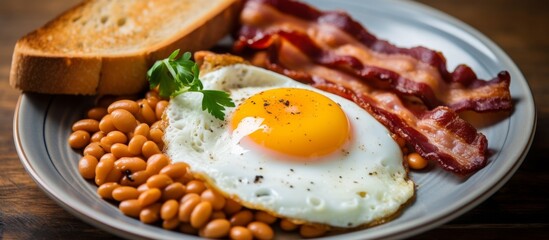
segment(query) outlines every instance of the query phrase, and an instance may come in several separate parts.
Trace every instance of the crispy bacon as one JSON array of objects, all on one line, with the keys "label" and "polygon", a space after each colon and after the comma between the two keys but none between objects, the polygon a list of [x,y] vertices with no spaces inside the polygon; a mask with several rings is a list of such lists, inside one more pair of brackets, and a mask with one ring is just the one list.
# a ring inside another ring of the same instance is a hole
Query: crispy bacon
[{"label": "crispy bacon", "polygon": [[504,71],[490,81],[480,80],[468,66],[460,65],[451,73],[446,68],[446,62],[442,54],[422,47],[408,48],[399,48],[385,41],[377,39],[343,12],[321,12],[299,2],[288,0],[248,0],[243,10],[241,18],[242,23],[234,49],[241,52],[249,51],[254,54],[252,62],[329,92],[337,94],[353,101],[370,113],[391,131],[401,137],[421,155],[425,158],[439,163],[444,169],[460,174],[470,174],[485,166],[487,162],[487,141],[485,136],[468,123],[459,117],[456,111],[473,110],[480,112],[511,109],[512,105],[509,90],[510,75]]},{"label": "crispy bacon", "polygon": [[421,155],[429,160],[438,162],[445,169],[463,175],[473,173],[486,165],[487,160],[485,155],[487,144],[487,140],[485,136],[477,131],[472,125],[462,119],[452,110],[444,106],[440,106],[432,110],[411,111],[397,96],[391,93],[377,93],[369,94],[355,93],[343,86],[330,83],[313,84],[318,88],[350,99],[369,112],[392,132],[403,138]]},{"label": "crispy bacon", "polygon": [[505,70],[489,81],[480,80],[470,68],[460,64],[452,73],[446,69],[446,61],[441,53],[423,47],[399,48],[386,41],[378,39],[345,13],[339,12],[322,12],[301,3],[289,0],[248,0],[244,8],[241,17],[242,25],[238,34],[239,38],[235,45],[236,50],[251,49],[260,50],[268,48],[281,39],[288,41],[312,59],[314,63],[337,69],[356,76],[364,82],[378,89],[390,90],[405,95],[418,97],[431,109],[441,105],[449,107],[456,111],[471,110],[480,112],[512,109],[512,103],[509,90],[510,76]]}]

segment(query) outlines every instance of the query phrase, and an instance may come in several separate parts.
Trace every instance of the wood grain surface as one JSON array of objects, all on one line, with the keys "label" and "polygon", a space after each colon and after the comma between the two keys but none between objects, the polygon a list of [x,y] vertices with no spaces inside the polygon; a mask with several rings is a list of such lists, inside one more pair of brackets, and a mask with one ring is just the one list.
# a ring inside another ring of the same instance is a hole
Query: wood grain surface
[{"label": "wood grain surface", "polygon": [[[474,27],[496,43],[515,61],[528,81],[534,94],[538,117],[536,134],[532,147],[523,164],[515,174],[501,189],[479,206],[458,218],[437,228],[413,237],[417,239],[549,239],[549,161],[545,154],[549,152],[549,42],[548,28],[549,24],[549,3],[544,0],[487,0],[483,1],[469,0],[418,0],[420,2],[442,11]],[[41,1],[37,0],[1,0],[0,5],[0,239],[116,239],[117,237],[85,223],[65,211],[43,193],[25,171],[19,160],[13,140],[13,115],[20,92],[9,87],[8,79],[12,52],[16,40],[25,34],[42,25],[59,13],[78,2],[74,0]]]}]

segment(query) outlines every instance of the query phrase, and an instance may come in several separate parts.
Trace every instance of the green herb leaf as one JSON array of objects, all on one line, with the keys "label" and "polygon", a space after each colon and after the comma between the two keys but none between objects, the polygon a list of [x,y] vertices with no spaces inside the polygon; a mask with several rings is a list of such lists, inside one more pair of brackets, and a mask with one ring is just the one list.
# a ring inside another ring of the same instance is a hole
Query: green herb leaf
[{"label": "green herb leaf", "polygon": [[208,111],[212,115],[217,118],[223,120],[224,116],[223,110],[227,107],[235,107],[235,105],[227,92],[212,90],[203,90],[199,92],[204,94],[202,101],[202,110]]},{"label": "green herb leaf", "polygon": [[223,120],[225,107],[234,107],[235,105],[227,92],[215,90],[204,90],[203,85],[199,77],[199,69],[196,63],[191,60],[191,52],[185,52],[180,58],[176,58],[181,50],[177,49],[168,58],[156,61],[147,73],[148,80],[151,88],[155,88],[158,86],[160,96],[165,97],[173,97],[186,92],[200,92],[203,94],[202,105],[202,110],[207,112],[219,119]]}]

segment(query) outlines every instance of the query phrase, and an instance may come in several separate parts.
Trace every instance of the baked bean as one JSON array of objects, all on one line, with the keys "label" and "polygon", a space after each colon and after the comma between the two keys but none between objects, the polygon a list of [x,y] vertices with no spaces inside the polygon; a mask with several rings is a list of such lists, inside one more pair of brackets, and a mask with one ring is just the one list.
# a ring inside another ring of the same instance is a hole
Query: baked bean
[{"label": "baked bean", "polygon": [[211,216],[213,210],[212,207],[211,203],[206,201],[203,201],[198,204],[193,210],[191,214],[190,222],[192,226],[196,228],[200,228],[204,226],[207,223]]},{"label": "baked bean", "polygon": [[129,157],[133,156],[134,155],[130,153],[127,145],[120,143],[116,143],[111,146],[111,152],[114,156],[118,158]]},{"label": "baked bean", "polygon": [[112,131],[116,130],[116,129],[113,123],[113,119],[111,115],[109,114],[107,114],[100,120],[99,125],[99,129],[103,132],[108,133]]},{"label": "baked bean", "polygon": [[106,181],[107,182],[120,182],[121,178],[122,178],[123,174],[122,172],[115,169],[112,169],[107,176]]},{"label": "baked bean", "polygon": [[160,153],[158,153],[150,156],[147,160],[147,169],[146,167],[147,172],[151,174],[151,175],[159,173],[161,169],[170,164],[170,160],[168,156],[164,154]]},{"label": "baked bean", "polygon": [[174,181],[179,182],[185,184],[186,184],[191,181],[195,179],[194,178],[191,172],[187,171],[186,171],[184,175],[182,177],[174,179]]},{"label": "baked bean", "polygon": [[91,138],[91,142],[100,142],[101,139],[107,135],[102,131],[99,131],[92,134]]},{"label": "baked bean", "polygon": [[327,230],[327,228],[322,226],[312,225],[301,225],[299,232],[302,237],[308,238],[312,238],[319,237],[325,234]]},{"label": "baked bean", "polygon": [[[177,163],[170,164],[162,168],[159,172],[161,174],[165,174],[169,176],[169,177],[173,179],[177,179],[181,177],[186,173],[189,166],[186,163],[182,162],[175,162]],[[168,161],[170,160],[166,157]]]},{"label": "baked bean", "polygon": [[229,198],[227,198],[226,201],[226,203],[223,209],[224,212],[228,215],[232,215],[237,212],[238,212],[242,209],[242,205],[235,201]]},{"label": "baked bean", "polygon": [[107,134],[106,138],[108,138],[111,140],[112,144],[117,143],[121,143],[126,144],[128,140],[127,136],[122,132],[120,131],[115,131],[117,130],[113,131],[112,131]]},{"label": "baked bean", "polygon": [[147,141],[143,144],[142,149],[142,155],[148,158],[153,155],[161,153],[160,149],[159,148],[155,142],[151,141]]},{"label": "baked bean", "polygon": [[88,179],[94,179],[95,177],[95,171],[97,164],[98,166],[98,161],[96,157],[92,155],[84,155],[80,160],[78,164],[78,168],[79,172],[83,178]]},{"label": "baked bean", "polygon": [[214,211],[211,216],[211,219],[227,219],[227,218],[226,214],[222,211]]},{"label": "baked bean", "polygon": [[139,171],[131,173],[131,175],[127,175],[123,177],[122,176],[121,182],[120,180],[121,185],[137,187],[146,182],[146,181],[150,176],[150,174],[144,170],[140,171]]},{"label": "baked bean", "polygon": [[201,237],[210,238],[223,238],[228,236],[231,226],[228,220],[224,219],[214,219],[206,224],[202,229],[200,229],[199,233]]},{"label": "baked bean", "polygon": [[[151,124],[149,123],[148,123],[146,119],[145,119],[141,113],[140,111],[139,113],[135,115],[136,119],[141,123],[145,123],[149,125]],[[146,100],[142,99],[138,101],[138,105],[140,109],[141,107],[141,105],[144,100],[145,102],[142,104],[148,105],[148,104],[147,102],[146,104]]]},{"label": "baked bean", "polygon": [[164,174],[158,174],[151,176],[146,182],[149,188],[154,188],[163,189],[167,186],[173,183],[173,180],[166,175]]},{"label": "baked bean", "polygon": [[164,220],[163,219],[162,226],[165,229],[171,230],[175,229],[179,226],[180,222],[177,217],[173,217],[175,218]]},{"label": "baked bean", "polygon": [[121,186],[113,190],[112,195],[113,199],[117,200],[118,201],[122,201],[132,199],[137,199],[140,194],[136,188],[128,186]]},{"label": "baked bean", "polygon": [[155,107],[155,113],[158,120],[162,119],[162,116],[169,103],[168,101],[164,100],[159,100]]},{"label": "baked bean", "polygon": [[140,213],[139,216],[140,221],[144,223],[151,224],[159,220],[160,218],[160,211],[162,204],[160,203],[155,203],[151,205],[143,208]]},{"label": "baked bean", "polygon": [[154,111],[149,104],[145,101],[141,100],[142,101],[138,101],[138,103],[140,110],[138,115],[141,116],[144,121],[145,122],[149,124],[154,124],[152,123],[156,122],[156,115]]},{"label": "baked bean", "polygon": [[182,198],[181,203],[179,209],[178,215],[178,219],[183,222],[190,222],[191,218],[191,214],[194,209],[201,201],[200,196],[196,194],[187,194]]},{"label": "baked bean", "polygon": [[74,149],[80,149],[84,147],[89,144],[90,140],[90,134],[87,132],[83,130],[77,130],[70,135],[68,141],[70,147]]},{"label": "baked bean", "polygon": [[120,211],[124,214],[131,217],[135,217],[136,218],[140,216],[140,212],[142,211],[142,208],[138,200],[136,199],[132,199],[128,200],[125,200],[121,202],[120,201],[119,207]]},{"label": "baked bean", "polygon": [[137,187],[137,189],[140,194],[148,190],[149,190],[149,188],[146,183],[144,183],[140,185]]},{"label": "baked bean", "polygon": [[146,100],[148,104],[154,112],[157,103],[159,102],[159,98],[155,96],[149,96],[151,97],[147,97]]},{"label": "baked bean", "polygon": [[201,194],[206,188],[206,187],[203,181],[195,180],[191,180],[191,181],[187,183],[186,188],[187,193],[192,193]]},{"label": "baked bean", "polygon": [[243,210],[239,212],[234,214],[230,219],[231,225],[234,226],[245,226],[252,222],[254,214],[249,210]]},{"label": "baked bean", "polygon": [[113,165],[117,160],[117,158],[111,153],[105,153],[100,159],[100,161],[103,161],[103,159],[109,159],[113,161]]},{"label": "baked bean", "polygon": [[134,135],[129,142],[128,147],[128,152],[134,155],[140,155],[143,145],[147,140],[148,139],[144,136],[140,135],[135,135],[134,133]]},{"label": "baked bean", "polygon": [[151,131],[153,129],[164,129],[163,122],[164,121],[157,121],[153,123],[150,127]]},{"label": "baked bean", "polygon": [[111,154],[104,154],[106,155],[102,156],[100,160],[95,169],[95,182],[97,185],[101,185],[106,182],[107,182],[107,177],[114,167],[114,163],[115,159],[113,155]]},{"label": "baked bean", "polygon": [[159,189],[155,188],[152,188],[144,192],[139,195],[138,199],[142,207],[145,207],[152,204],[156,202],[160,199],[161,195],[161,191]]},{"label": "baked bean", "polygon": [[266,212],[262,211],[256,211],[254,215],[254,219],[257,221],[263,222],[267,224],[273,224],[275,221],[276,223],[277,218]]},{"label": "baked bean", "polygon": [[118,183],[114,182],[108,182],[98,186],[97,192],[100,197],[104,199],[113,199],[112,193],[114,189],[118,188],[120,186]]},{"label": "baked bean", "polygon": [[125,133],[128,133],[132,131],[136,128],[137,124],[137,122],[134,116],[129,111],[122,109],[116,109],[109,114],[113,117],[112,118],[113,124],[116,128],[117,129]]},{"label": "baked bean", "polygon": [[211,189],[206,189],[201,193],[201,197],[203,201],[208,201],[211,203],[214,210],[220,210],[224,207],[226,202],[226,198],[222,195],[220,193],[216,192]]},{"label": "baked bean", "polygon": [[409,166],[411,166],[409,167],[416,170],[420,170],[426,167],[428,164],[427,160],[425,160],[422,156],[415,152],[408,154],[406,158]]},{"label": "baked bean", "polygon": [[111,148],[113,144],[111,141],[112,140],[106,137],[103,137],[100,141],[99,143],[101,147],[105,152],[109,153],[111,152]]},{"label": "baked bean", "polygon": [[135,129],[134,132],[134,136],[140,135],[146,137],[150,136],[149,135],[150,128],[148,124],[144,123],[140,123]]},{"label": "baked bean", "polygon": [[108,109],[108,113],[112,113],[114,111],[118,109],[122,109],[127,111],[134,115],[139,113],[139,107],[137,103],[137,102],[130,100],[118,100],[109,105]]},{"label": "baked bean", "polygon": [[179,209],[179,205],[178,201],[171,199],[173,200],[169,200],[163,203],[161,208],[160,215],[163,220],[166,220],[174,218],[177,216]]},{"label": "baked bean", "polygon": [[121,172],[130,171],[131,173],[135,173],[139,171],[145,170],[147,166],[147,163],[142,159],[138,157],[122,157],[115,161],[115,168]]},{"label": "baked bean", "polygon": [[183,233],[195,235],[198,233],[198,229],[195,228],[190,225],[190,223],[181,223],[179,227],[179,231]]},{"label": "baked bean", "polygon": [[93,119],[99,121],[108,113],[106,108],[100,107],[95,107],[88,110],[87,115],[88,118]]},{"label": "baked bean", "polygon": [[233,226],[230,230],[230,239],[237,240],[252,240],[253,238],[252,232],[247,228],[242,226]]},{"label": "baked bean", "polygon": [[160,99],[161,98],[158,93],[158,91],[157,91],[153,89],[154,90],[150,90],[145,93],[145,98],[147,99],[153,97],[157,99]]},{"label": "baked bean", "polygon": [[272,228],[268,225],[262,222],[256,221],[248,224],[247,228],[251,231],[253,236],[257,239],[264,240],[273,239],[274,235],[274,232]]},{"label": "baked bean", "polygon": [[100,143],[103,149],[108,152],[111,152],[111,148],[113,144],[118,143],[126,144],[127,140],[127,136],[123,133],[115,130],[108,133],[107,136],[103,137],[100,141]]},{"label": "baked bean", "polygon": [[98,142],[92,142],[89,144],[84,148],[83,155],[89,155],[93,156],[97,159],[101,158],[105,153],[105,152]]},{"label": "baked bean", "polygon": [[99,131],[99,121],[98,121],[94,119],[83,119],[76,122],[72,125],[72,131],[83,130],[88,132],[89,133],[94,133],[98,131]]},{"label": "baked bean", "polygon": [[182,197],[180,201],[183,202],[188,200],[192,198],[196,198],[196,197],[200,198],[200,195],[199,195],[195,193],[188,193],[186,194]]},{"label": "baked bean", "polygon": [[162,130],[155,128],[150,130],[149,135],[150,139],[158,144],[159,143],[163,143],[163,138],[164,132]]},{"label": "baked bean", "polygon": [[165,187],[162,192],[162,200],[167,201],[165,200],[174,199],[179,199],[184,195],[186,191],[186,188],[182,183],[176,182],[173,183]]},{"label": "baked bean", "polygon": [[297,229],[298,225],[287,219],[281,219],[280,224],[280,228],[285,231],[292,231],[296,229]]}]

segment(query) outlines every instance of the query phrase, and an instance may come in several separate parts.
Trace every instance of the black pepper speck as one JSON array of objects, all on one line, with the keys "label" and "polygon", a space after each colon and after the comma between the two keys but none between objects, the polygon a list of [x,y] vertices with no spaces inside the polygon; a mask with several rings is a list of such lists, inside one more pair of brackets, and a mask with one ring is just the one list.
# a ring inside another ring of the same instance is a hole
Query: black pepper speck
[{"label": "black pepper speck", "polygon": [[254,179],[254,183],[260,183],[264,177],[261,175],[256,175]]}]

